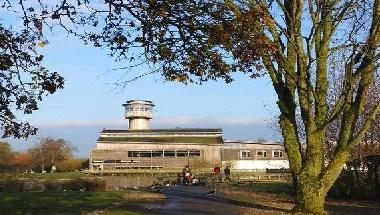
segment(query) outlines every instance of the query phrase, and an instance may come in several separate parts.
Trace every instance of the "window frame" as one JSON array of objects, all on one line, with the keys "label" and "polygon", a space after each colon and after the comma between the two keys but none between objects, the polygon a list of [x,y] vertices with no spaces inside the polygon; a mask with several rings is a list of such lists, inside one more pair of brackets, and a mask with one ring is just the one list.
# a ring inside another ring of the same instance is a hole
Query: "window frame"
[{"label": "window frame", "polygon": [[[265,150],[256,150],[256,157],[259,158],[267,158],[268,156],[267,151]],[[263,155],[259,155],[260,151],[262,154]]]},{"label": "window frame", "polygon": [[[281,150],[273,150],[272,153],[272,157],[275,158],[283,158],[283,151]],[[277,153],[278,151],[279,155],[278,157],[276,156],[275,156],[276,151]]]},{"label": "window frame", "polygon": [[[248,159],[252,158],[251,153],[251,151],[249,150],[240,150],[240,158],[243,159]],[[245,153],[247,155],[242,155]]]}]

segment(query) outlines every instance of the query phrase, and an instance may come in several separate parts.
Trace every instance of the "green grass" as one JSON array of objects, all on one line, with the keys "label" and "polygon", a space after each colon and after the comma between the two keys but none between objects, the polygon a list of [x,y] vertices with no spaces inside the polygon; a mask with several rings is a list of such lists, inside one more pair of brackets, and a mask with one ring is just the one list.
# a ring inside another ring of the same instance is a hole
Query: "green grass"
[{"label": "green grass", "polygon": [[[89,212],[97,210],[105,210],[106,214],[112,215],[123,214],[147,214],[147,213],[135,206],[132,201],[125,202],[124,196],[126,192],[111,191],[113,192],[29,192],[7,193],[0,193],[0,214],[64,214],[76,215],[83,214],[83,212]],[[119,202],[120,204],[114,205]]]},{"label": "green grass", "polygon": [[249,195],[244,193],[234,194],[227,194],[229,193],[225,194],[227,199],[228,199],[241,203],[250,204],[254,204],[256,203],[254,199]]},{"label": "green grass", "polygon": [[241,185],[241,187],[245,190],[252,192],[262,192],[277,193],[281,193],[292,194],[294,191],[293,187],[291,184],[283,182],[264,182],[266,183],[251,184]]}]

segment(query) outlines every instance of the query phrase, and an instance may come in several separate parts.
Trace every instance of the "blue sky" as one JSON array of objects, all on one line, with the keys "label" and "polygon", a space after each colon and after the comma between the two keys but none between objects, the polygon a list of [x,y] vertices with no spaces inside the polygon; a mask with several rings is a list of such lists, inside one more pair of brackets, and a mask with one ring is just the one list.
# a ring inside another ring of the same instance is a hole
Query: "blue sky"
[{"label": "blue sky", "polygon": [[223,128],[225,139],[256,139],[260,137],[270,140],[279,140],[279,135],[270,128],[268,122],[273,118],[276,111],[275,101],[276,97],[268,77],[264,77],[253,80],[242,74],[235,74],[235,82],[227,85],[223,81],[209,82],[201,86],[195,85],[186,85],[170,82],[166,82],[158,75],[152,75],[128,84],[124,89],[114,90],[113,83],[126,73],[125,79],[132,78],[139,74],[149,71],[147,67],[128,70],[110,71],[111,69],[126,66],[126,62],[117,63],[108,55],[106,50],[83,45],[81,41],[58,32],[49,35],[49,44],[39,50],[45,56],[44,61],[49,70],[59,72],[65,79],[65,88],[45,98],[40,104],[40,109],[31,115],[19,115],[19,119],[27,120],[40,129],[38,135],[28,140],[11,140],[14,150],[25,150],[40,138],[47,136],[61,137],[70,141],[78,148],[76,155],[80,157],[86,157],[89,149],[95,147],[99,131],[103,128],[128,128],[128,123],[123,117],[124,112],[122,105],[126,100],[135,99],[151,100],[157,105],[152,122],[152,128],[196,127],[207,128],[212,127]]}]

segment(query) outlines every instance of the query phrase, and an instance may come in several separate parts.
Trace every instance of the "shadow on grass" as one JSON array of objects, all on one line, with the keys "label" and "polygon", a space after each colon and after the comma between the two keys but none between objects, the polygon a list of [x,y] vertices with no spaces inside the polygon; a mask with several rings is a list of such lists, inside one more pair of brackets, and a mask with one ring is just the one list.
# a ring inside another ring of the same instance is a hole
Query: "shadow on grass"
[{"label": "shadow on grass", "polygon": [[177,191],[173,190],[167,191],[163,190],[163,193],[167,196],[174,196],[178,197],[191,198],[197,200],[201,200],[205,201],[206,208],[207,206],[207,201],[217,202],[220,203],[229,204],[233,206],[238,206],[242,207],[259,209],[263,210],[267,210],[290,213],[290,210],[286,209],[268,206],[266,205],[256,203],[252,201],[249,201],[248,199],[241,196],[238,198],[232,199],[227,196],[223,197],[222,196],[218,196],[214,198],[213,196],[209,196],[205,193],[200,193],[186,192],[175,190]]},{"label": "shadow on grass", "polygon": [[49,214],[71,214],[75,215],[83,214],[95,211],[105,211],[105,214],[115,215],[116,214],[150,214],[147,213],[132,202],[130,203],[125,201],[123,196],[127,192],[119,192],[113,191],[115,192],[31,192],[9,193],[0,193],[0,207],[1,209],[0,214],[42,214],[40,215]]}]

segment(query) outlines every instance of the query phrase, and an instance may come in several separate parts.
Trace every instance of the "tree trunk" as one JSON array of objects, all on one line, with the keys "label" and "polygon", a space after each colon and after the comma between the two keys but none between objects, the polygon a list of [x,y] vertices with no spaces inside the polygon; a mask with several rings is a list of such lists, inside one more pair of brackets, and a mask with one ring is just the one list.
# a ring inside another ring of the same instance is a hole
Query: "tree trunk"
[{"label": "tree trunk", "polygon": [[319,182],[314,180],[310,180],[310,178],[303,177],[304,180],[300,179],[297,183],[296,194],[295,206],[293,210],[295,212],[300,212],[308,214],[327,214],[327,213],[324,209],[325,197],[328,191],[324,191],[321,187],[320,183]]}]

